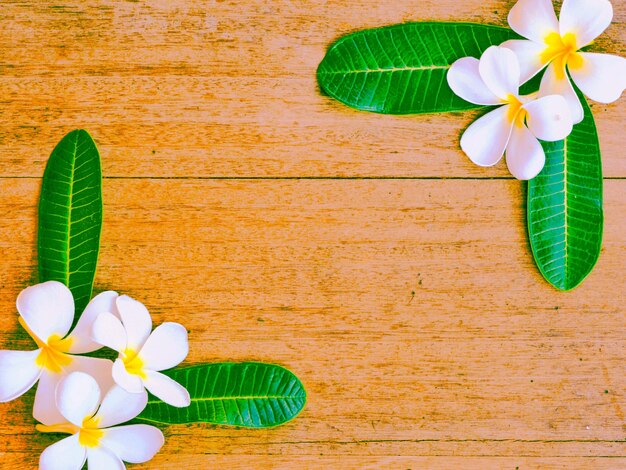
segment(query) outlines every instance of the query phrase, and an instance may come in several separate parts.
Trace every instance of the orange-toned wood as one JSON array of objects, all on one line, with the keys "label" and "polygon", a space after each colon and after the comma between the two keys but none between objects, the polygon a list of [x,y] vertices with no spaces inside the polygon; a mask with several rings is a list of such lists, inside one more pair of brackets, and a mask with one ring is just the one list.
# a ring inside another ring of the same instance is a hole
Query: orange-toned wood
[{"label": "orange-toned wood", "polygon": [[[621,371],[626,334],[623,318],[623,268],[626,258],[624,180],[606,181],[606,231],[603,252],[597,268],[578,290],[561,294],[547,285],[533,267],[524,232],[522,186],[518,181],[364,180],[298,181],[107,179],[104,186],[106,209],[98,289],[118,289],[143,301],[155,316],[155,322],[180,321],[190,329],[191,351],[187,363],[226,360],[272,360],[290,368],[303,379],[309,392],[309,405],[297,420],[279,429],[255,431],[199,426],[173,426],[167,429],[168,441],[152,468],[167,468],[194,461],[186,452],[221,454],[223,463],[235,466],[256,461],[258,466],[271,466],[268,455],[281,456],[275,466],[313,467],[321,454],[331,462],[348,467],[387,462],[392,467],[412,460],[449,469],[445,456],[467,457],[465,468],[494,456],[493,469],[516,461],[532,467],[543,461],[564,469],[574,461],[578,468],[594,468],[592,456],[625,457],[623,393],[626,382]],[[0,346],[26,348],[31,345],[18,326],[13,302],[20,289],[33,281],[37,179],[0,179],[0,238],[4,255],[0,283]],[[1,406],[0,452],[40,452],[51,439],[35,433],[30,416],[31,398]]]},{"label": "orange-toned wood", "polygon": [[[41,176],[47,157],[61,135],[78,126],[88,128],[105,154],[104,171],[109,176],[280,176],[509,177],[505,164],[489,169],[476,167],[458,150],[460,134],[474,118],[474,113],[432,116],[380,116],[352,110],[320,94],[315,77],[316,68],[331,43],[350,31],[412,20],[446,20],[473,21],[504,25],[513,1],[475,0],[343,0],[339,1],[265,0],[226,1],[151,0],[138,2],[68,0],[61,2],[42,1],[3,1],[0,28],[0,153],[0,175]],[[620,103],[593,106],[601,137],[605,175],[609,177],[626,177],[621,138],[626,110]],[[615,20],[594,48],[626,56],[626,2],[614,2]]]},{"label": "orange-toned wood", "polygon": [[[331,41],[352,30],[412,20],[462,20],[503,24],[513,1],[479,0],[191,1],[3,1],[0,45],[0,348],[30,348],[30,339],[20,331],[14,305],[19,290],[36,281],[36,209],[41,173],[52,148],[69,129],[88,128],[101,149],[104,171],[105,223],[97,289],[116,289],[144,301],[157,322],[180,321],[190,329],[191,350],[187,363],[228,360],[259,360],[279,363],[295,371],[309,390],[309,403],[300,418],[281,428],[257,431],[198,425],[168,427],[166,445],[151,463],[130,468],[321,468],[613,469],[626,467],[624,391],[626,220],[623,100],[611,105],[593,105],[603,149],[606,224],[603,250],[598,266],[582,286],[570,293],[559,293],[546,284],[534,266],[525,233],[523,184],[510,179],[503,164],[490,170],[473,166],[458,149],[458,138],[474,114],[392,117],[356,112],[319,94],[314,69]],[[31,416],[33,394],[0,407],[0,469],[35,468],[39,454],[55,437],[36,433]],[[596,47],[624,55],[626,6],[614,1],[615,21]]]}]

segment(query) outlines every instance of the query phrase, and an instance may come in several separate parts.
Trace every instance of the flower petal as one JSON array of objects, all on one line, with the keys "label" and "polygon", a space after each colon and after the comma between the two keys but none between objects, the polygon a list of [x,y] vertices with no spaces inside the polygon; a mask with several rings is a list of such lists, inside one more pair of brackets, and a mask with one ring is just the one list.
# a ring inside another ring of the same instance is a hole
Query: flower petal
[{"label": "flower petal", "polygon": [[559,24],[551,0],[519,0],[511,9],[508,16],[508,22],[512,29],[519,34],[524,37],[538,43],[543,44],[544,39],[550,32],[559,32]]},{"label": "flower petal", "polygon": [[460,144],[463,150],[473,162],[480,166],[490,166],[494,165],[501,159],[507,145],[513,124],[507,118],[507,114],[510,108],[509,104],[494,110],[486,114],[475,121],[469,126],[462,136]]},{"label": "flower petal", "polygon": [[143,391],[144,387],[142,379],[137,375],[128,373],[122,360],[119,358],[113,363],[112,374],[113,378],[116,384],[123,388],[130,393],[139,393]]},{"label": "flower petal", "polygon": [[471,103],[483,105],[494,105],[500,103],[500,99],[491,92],[479,74],[479,60],[473,57],[464,57],[454,62],[447,74],[447,82],[454,93],[463,99]]},{"label": "flower petal", "polygon": [[590,43],[601,34],[610,25],[613,15],[613,10],[610,1],[606,0],[564,0],[561,8],[559,26],[561,36],[571,33],[575,35],[576,39],[576,48],[579,49]]},{"label": "flower petal", "polygon": [[74,302],[73,297],[69,289],[61,283],[56,281],[50,281],[28,287],[19,294],[16,304],[18,312],[35,335],[43,342],[47,342],[50,336],[55,334],[63,338],[70,329],[74,316]]},{"label": "flower petal", "polygon": [[146,406],[148,399],[147,393],[144,389],[139,393],[130,393],[121,387],[116,385],[106,394],[96,415],[100,428],[105,428],[118,425],[134,418],[140,414]]},{"label": "flower petal", "polygon": [[183,326],[177,323],[167,322],[160,325],[154,330],[147,340],[140,353],[140,357],[146,367],[149,369],[158,371],[173,368],[183,361],[189,352],[187,331]]},{"label": "flower petal", "polygon": [[101,392],[96,380],[88,374],[81,372],[73,372],[61,380],[56,390],[56,403],[59,410],[64,417],[71,423],[82,428],[84,418],[93,416],[100,402]]},{"label": "flower petal", "polygon": [[582,67],[576,68],[569,68],[572,79],[584,94],[593,100],[603,103],[610,103],[618,100],[626,87],[626,59],[615,55],[592,53],[580,53],[583,59],[583,63]]},{"label": "flower petal", "polygon": [[69,352],[73,354],[81,354],[94,351],[102,348],[101,344],[94,342],[92,338],[92,333],[93,323],[100,313],[108,312],[112,313],[116,312],[115,300],[118,295],[114,290],[101,293],[92,299],[87,306],[81,316],[76,326],[72,331],[69,336],[73,340],[70,347]]},{"label": "flower petal", "polygon": [[148,391],[164,402],[172,406],[179,407],[185,407],[190,405],[190,396],[187,390],[181,385],[169,377],[159,372],[152,371],[148,370],[146,373],[148,378],[144,379],[144,384]]},{"label": "flower petal", "polygon": [[39,466],[39,470],[81,470],[86,460],[86,451],[84,447],[80,445],[78,441],[79,437],[77,433],[59,441],[46,448],[42,453],[40,457]]},{"label": "flower petal", "polygon": [[512,50],[504,47],[491,46],[482,55],[479,62],[479,72],[482,79],[492,93],[503,100],[508,100],[509,94],[517,95],[519,91],[520,79],[520,66],[516,55]]},{"label": "flower petal", "polygon": [[542,97],[552,95],[561,95],[567,102],[570,109],[573,124],[577,124],[583,120],[584,112],[580,101],[571,84],[566,74],[562,79],[557,77],[555,66],[552,62],[547,68],[542,79],[539,92],[537,97]]},{"label": "flower petal", "polygon": [[66,375],[60,374],[52,373],[44,369],[39,380],[33,406],[33,415],[34,419],[46,425],[52,425],[67,422],[66,418],[61,414],[57,407],[55,394],[57,386],[60,381]]},{"label": "flower petal", "polygon": [[523,106],[528,114],[526,121],[529,129],[535,137],[545,141],[553,141],[562,140],[570,134],[573,126],[571,114],[569,107],[565,99],[559,95],[550,95],[531,101]]},{"label": "flower petal", "polygon": [[88,470],[125,470],[125,466],[121,459],[111,451],[103,447],[92,447],[87,450],[87,454]]},{"label": "flower petal", "polygon": [[520,68],[520,84],[525,83],[543,69],[544,65],[541,60],[541,54],[545,48],[545,46],[529,40],[510,40],[501,44],[501,46],[511,50],[514,52],[518,60]]},{"label": "flower petal", "polygon": [[540,143],[525,126],[518,127],[516,126],[513,131],[508,145],[506,151],[506,163],[512,175],[521,180],[528,180],[534,178],[542,169],[545,163],[545,154]]},{"label": "flower petal", "polygon": [[123,352],[127,346],[127,334],[121,322],[116,316],[108,312],[99,314],[93,323],[92,330],[92,339],[96,342],[119,352]]},{"label": "flower petal", "polygon": [[116,302],[120,316],[125,328],[128,339],[128,343],[127,347],[136,351],[140,350],[146,340],[150,334],[152,327],[152,322],[151,317],[147,309],[142,303],[124,295],[119,297]]},{"label": "flower petal", "polygon": [[44,370],[40,379],[35,398],[33,413],[34,418],[44,424],[49,425],[56,424],[67,421],[59,411],[56,399],[56,390],[59,382],[73,372],[81,372],[86,374],[95,379],[101,392],[105,392],[109,390],[114,383],[112,376],[112,361],[107,359],[82,356],[71,356],[71,363],[64,367],[63,373],[54,373]]},{"label": "flower petal", "polygon": [[141,463],[151,460],[160,449],[164,443],[164,437],[161,431],[153,426],[141,424],[122,426],[107,429],[101,441],[102,445],[114,453],[124,461],[132,463]]},{"label": "flower petal", "polygon": [[95,379],[100,389],[102,394],[106,394],[114,384],[112,373],[113,362],[108,359],[83,356],[74,356],[71,364],[66,367],[66,373],[70,373],[76,371],[87,373]]},{"label": "flower petal", "polygon": [[16,351],[0,350],[0,402],[8,402],[20,396],[30,389],[41,376],[42,368],[36,364],[36,360],[41,350],[27,351]]}]

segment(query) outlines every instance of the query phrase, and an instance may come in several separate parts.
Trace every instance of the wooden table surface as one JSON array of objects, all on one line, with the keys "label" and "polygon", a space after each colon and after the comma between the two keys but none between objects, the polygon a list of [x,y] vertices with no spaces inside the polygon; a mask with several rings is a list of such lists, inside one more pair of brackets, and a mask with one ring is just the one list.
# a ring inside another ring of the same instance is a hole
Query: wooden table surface
[{"label": "wooden table surface", "polygon": [[[605,238],[599,264],[583,285],[571,293],[557,292],[544,281],[533,263],[525,229],[525,185],[509,176],[504,163],[490,169],[475,167],[459,149],[457,140],[476,113],[395,117],[356,112],[320,94],[314,71],[331,42],[350,31],[413,20],[455,20],[505,24],[512,0],[212,0],[84,1],[4,0],[0,28],[0,349],[26,349],[33,346],[18,325],[14,302],[20,290],[36,281],[36,208],[43,169],[50,152],[63,135],[74,128],[87,128],[98,144],[103,159],[105,215],[97,290],[115,289],[145,302],[157,322],[178,320],[191,330],[188,363],[255,360],[279,363],[297,373],[310,394],[305,411],[294,422],[272,430],[249,430],[201,425],[166,427],[166,444],[152,462],[130,468],[181,469],[212,468],[448,468],[452,469],[626,468],[625,325],[626,206],[625,101],[593,107],[600,134],[605,180]],[[0,468],[33,468],[51,438],[36,433],[31,415],[32,391],[25,398],[0,406]],[[626,2],[614,0],[615,20],[596,47],[622,55],[626,53]]]}]

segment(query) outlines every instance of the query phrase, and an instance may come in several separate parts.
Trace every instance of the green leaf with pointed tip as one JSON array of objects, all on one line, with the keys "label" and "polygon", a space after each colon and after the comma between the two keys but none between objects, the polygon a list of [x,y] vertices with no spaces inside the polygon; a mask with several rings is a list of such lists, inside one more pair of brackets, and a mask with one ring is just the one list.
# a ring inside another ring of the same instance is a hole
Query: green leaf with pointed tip
[{"label": "green leaf with pointed tip", "polygon": [[529,238],[535,260],[541,272],[548,282],[559,290],[571,290],[580,284],[591,271],[597,262],[601,248],[603,227],[602,188],[603,184],[601,158],[597,132],[591,111],[584,97],[579,93],[585,114],[582,122],[574,126],[572,133],[564,140],[556,142],[542,142],[547,157],[545,167],[539,175],[528,182],[528,196],[527,211]]},{"label": "green leaf with pointed tip", "polygon": [[446,75],[451,64],[458,59],[467,56],[479,57],[489,47],[520,36],[507,28],[473,23],[422,22],[403,24],[361,31],[343,37],[332,45],[317,69],[318,83],[324,92],[347,105],[361,110],[389,114],[434,113],[474,109],[480,106],[469,103],[454,94],[447,84]]},{"label": "green leaf with pointed tip", "polygon": [[152,397],[144,411],[138,416],[137,420],[168,424],[203,422],[216,424],[255,428],[273,427],[289,421],[298,415],[306,403],[306,392],[301,382],[293,373],[277,365],[250,362],[246,363],[225,363],[205,364],[168,371],[164,373],[188,389],[191,397],[191,406],[184,408],[172,407]]},{"label": "green leaf with pointed tip", "polygon": [[54,149],[47,164],[43,178],[39,207],[38,251],[39,276],[40,282],[52,280],[62,282],[72,291],[75,301],[76,312],[81,314],[91,297],[99,250],[102,221],[102,176],[100,158],[96,145],[88,133],[83,130],[74,130],[65,136]]}]

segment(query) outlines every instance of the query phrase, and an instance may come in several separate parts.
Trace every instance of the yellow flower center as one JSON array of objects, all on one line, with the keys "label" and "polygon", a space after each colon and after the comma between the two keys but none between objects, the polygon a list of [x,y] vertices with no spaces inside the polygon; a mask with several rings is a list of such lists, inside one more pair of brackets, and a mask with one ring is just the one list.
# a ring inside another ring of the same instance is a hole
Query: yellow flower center
[{"label": "yellow flower center", "polygon": [[104,435],[104,430],[97,428],[100,420],[93,417],[86,417],[83,421],[82,428],[70,423],[65,423],[53,425],[36,424],[36,428],[39,432],[46,433],[54,433],[79,434],[79,444],[86,447],[97,447],[99,444],[101,439]]},{"label": "yellow flower center", "polygon": [[45,343],[40,340],[32,331],[25,322],[22,317],[19,317],[19,322],[35,342],[41,350],[35,361],[37,365],[53,373],[61,373],[64,367],[68,366],[73,360],[72,356],[67,354],[72,344],[72,338],[61,338],[58,334],[54,334],[49,337]]},{"label": "yellow flower center", "polygon": [[98,428],[98,425],[100,420],[93,417],[88,417],[83,420],[83,424],[80,430],[79,435],[79,444],[88,447],[98,447],[100,440],[104,435],[104,431]]},{"label": "yellow flower center", "polygon": [[583,57],[577,51],[577,45],[576,36],[572,33],[568,33],[563,36],[556,32],[552,32],[547,35],[544,40],[546,47],[539,58],[544,65],[554,61],[557,79],[561,79],[565,78],[566,68],[573,69],[577,69],[583,66]]},{"label": "yellow flower center", "polygon": [[507,119],[513,124],[518,127],[523,127],[525,123],[527,116],[527,111],[522,108],[523,104],[515,95],[509,94],[504,102],[509,105],[509,109],[507,113]]},{"label": "yellow flower center", "polygon": [[147,378],[143,368],[144,364],[142,360],[138,355],[138,353],[134,350],[129,348],[124,351],[122,355],[123,357],[123,362],[128,373],[140,376],[143,379]]}]

